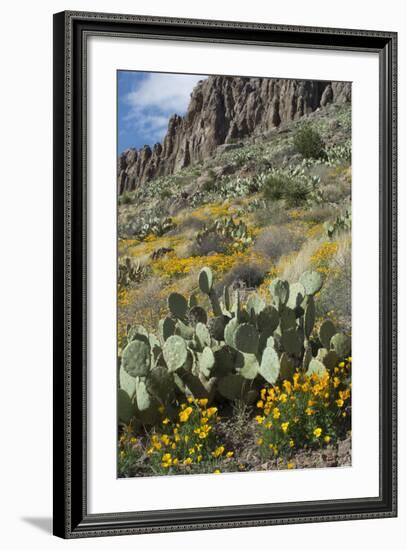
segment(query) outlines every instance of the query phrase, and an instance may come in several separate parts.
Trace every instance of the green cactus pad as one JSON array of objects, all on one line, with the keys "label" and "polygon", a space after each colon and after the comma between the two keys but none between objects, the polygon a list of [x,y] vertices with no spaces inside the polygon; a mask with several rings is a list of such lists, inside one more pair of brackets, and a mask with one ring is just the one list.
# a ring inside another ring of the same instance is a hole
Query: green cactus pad
[{"label": "green cactus pad", "polygon": [[251,294],[246,304],[246,308],[251,316],[253,312],[256,318],[264,309],[266,306],[266,304],[262,298],[261,298],[256,294]]},{"label": "green cactus pad", "polygon": [[289,297],[287,302],[287,306],[291,309],[295,310],[296,308],[300,306],[305,296],[305,291],[304,287],[301,283],[297,282],[289,285]]},{"label": "green cactus pad", "polygon": [[324,347],[325,348],[329,349],[330,345],[331,339],[334,335],[336,332],[336,328],[332,321],[329,320],[325,320],[321,325],[319,331],[319,338],[321,342]]},{"label": "green cactus pad", "polygon": [[337,354],[340,359],[346,358],[350,355],[351,351],[351,339],[346,335],[342,333],[336,333],[331,339],[330,344],[330,348],[334,350]]},{"label": "green cactus pad", "polygon": [[239,327],[239,323],[236,318],[232,318],[227,324],[224,331],[224,340],[226,344],[232,347],[236,347],[235,339],[235,335],[238,325]]},{"label": "green cactus pad", "polygon": [[206,325],[208,319],[206,311],[200,306],[195,306],[190,309],[188,316],[190,322],[194,327],[198,323],[202,323]]},{"label": "green cactus pad", "polygon": [[176,323],[175,331],[175,335],[181,336],[183,339],[188,340],[193,338],[194,334],[194,329],[191,327],[182,322],[182,321],[178,320]]},{"label": "green cactus pad", "polygon": [[295,367],[293,362],[290,358],[287,353],[283,352],[280,358],[280,378],[283,380],[288,380],[292,379],[293,375],[295,372]]},{"label": "green cactus pad", "polygon": [[205,398],[209,398],[209,394],[208,390],[198,376],[190,372],[183,372],[181,375],[183,384],[187,387],[189,391],[185,391],[186,395],[190,394],[197,399]]},{"label": "green cactus pad", "polygon": [[184,366],[187,361],[188,355],[188,350],[185,341],[182,337],[175,335],[168,337],[165,343],[163,349],[163,354],[169,371],[173,372],[179,369]]},{"label": "green cactus pad", "polygon": [[310,336],[314,327],[315,319],[315,304],[311,295],[307,301],[307,305],[305,309],[304,318],[304,333],[307,340]]},{"label": "green cactus pad", "polygon": [[198,357],[199,369],[200,373],[201,373],[207,378],[209,378],[212,370],[215,364],[215,358],[213,353],[210,347],[205,347],[202,352]]},{"label": "green cactus pad", "polygon": [[225,285],[223,289],[223,302],[224,306],[227,311],[230,311],[231,304],[230,301],[230,296],[229,287]]},{"label": "green cactus pad", "polygon": [[237,353],[235,349],[228,345],[223,345],[214,350],[215,364],[213,368],[211,373],[213,376],[220,377],[226,376],[232,372],[234,368],[236,355]]},{"label": "green cactus pad", "polygon": [[260,375],[268,382],[271,384],[275,384],[279,376],[280,370],[280,363],[278,355],[274,348],[267,346],[263,352],[262,358],[259,371]]},{"label": "green cactus pad", "polygon": [[210,346],[211,344],[211,337],[208,328],[202,323],[197,323],[197,324],[195,328],[195,332],[196,338],[201,347],[203,348],[206,346]]},{"label": "green cactus pad", "polygon": [[148,393],[163,403],[171,402],[174,392],[174,386],[173,375],[168,371],[166,367],[160,366],[151,369],[146,379],[146,386]]},{"label": "green cactus pad", "polygon": [[247,381],[242,377],[236,374],[232,374],[224,377],[219,380],[218,386],[218,390],[221,395],[226,398],[232,400],[237,400],[242,399],[245,394],[245,390],[247,387]]},{"label": "green cactus pad", "polygon": [[288,330],[295,329],[297,325],[296,324],[296,317],[295,312],[291,309],[287,307],[285,307],[282,311],[280,317],[280,329],[282,333]]},{"label": "green cactus pad", "polygon": [[152,398],[148,391],[146,386],[146,382],[144,377],[137,377],[136,382],[136,402],[138,410],[142,412],[150,408],[152,402]]},{"label": "green cactus pad", "polygon": [[198,306],[198,301],[196,293],[192,293],[189,298],[188,303],[188,307],[191,308]]},{"label": "green cactus pad", "polygon": [[318,374],[316,375],[321,376],[326,373],[326,369],[323,363],[318,360],[314,358],[310,361],[308,368],[308,369],[306,374],[310,376],[313,374]]},{"label": "green cactus pad", "polygon": [[226,325],[229,320],[226,316],[222,315],[210,318],[208,322],[208,328],[209,332],[213,338],[219,341],[224,340],[224,333]]},{"label": "green cactus pad", "polygon": [[272,301],[273,305],[279,309],[283,306],[285,306],[288,300],[289,294],[289,283],[285,280],[277,278],[271,282],[270,287],[270,292],[272,296]]},{"label": "green cactus pad", "polygon": [[179,293],[173,292],[168,297],[168,307],[172,315],[180,319],[184,318],[188,310],[188,303],[185,297]]},{"label": "green cactus pad", "polygon": [[310,361],[311,361],[313,357],[312,352],[312,348],[309,344],[305,349],[302,363],[302,367],[305,372],[308,369]]},{"label": "green cactus pad", "polygon": [[176,323],[173,319],[169,317],[165,317],[165,318],[160,320],[158,325],[159,327],[159,331],[163,341],[165,341],[171,336],[175,334],[175,331]]},{"label": "green cactus pad", "polygon": [[127,342],[129,343],[134,340],[137,339],[145,342],[148,343],[148,331],[141,325],[132,325],[127,332]]},{"label": "green cactus pad", "polygon": [[235,316],[235,317],[240,323],[241,319],[241,310],[240,297],[240,293],[238,289],[236,289],[234,295],[234,300],[231,311]]},{"label": "green cactus pad", "polygon": [[149,371],[151,362],[150,349],[149,344],[142,340],[137,340],[137,339],[130,342],[123,351],[122,360],[122,364],[125,371],[132,376],[146,376]]},{"label": "green cactus pad", "polygon": [[125,391],[128,395],[131,400],[134,396],[136,391],[136,378],[130,375],[124,370],[123,365],[120,366],[119,373],[119,384],[121,389]]},{"label": "green cactus pad", "polygon": [[299,281],[303,286],[305,290],[306,295],[310,296],[316,294],[322,288],[323,282],[322,277],[320,273],[315,271],[307,271],[302,274]]},{"label": "green cactus pad", "polygon": [[327,354],[328,352],[329,351],[325,348],[319,348],[317,354],[316,358],[318,361],[323,362],[323,360]]},{"label": "green cactus pad", "polygon": [[117,396],[117,408],[119,421],[128,424],[131,420],[135,412],[134,407],[130,398],[126,391],[119,389]]},{"label": "green cactus pad", "polygon": [[213,275],[211,269],[207,267],[204,267],[200,272],[198,277],[199,285],[200,288],[202,292],[209,295],[212,289],[213,285]]},{"label": "green cactus pad", "polygon": [[302,341],[298,333],[295,329],[290,329],[283,332],[281,336],[281,340],[283,349],[287,352],[291,354],[296,356],[300,356],[302,351]]},{"label": "green cactus pad", "polygon": [[254,380],[257,376],[259,372],[259,364],[256,355],[249,353],[238,352],[236,358],[236,368],[239,375],[246,379],[250,380]]},{"label": "green cactus pad", "polygon": [[244,353],[253,354],[257,353],[258,349],[259,341],[259,333],[257,329],[252,325],[248,323],[245,323],[238,326],[235,333],[234,338],[236,348],[240,351]]},{"label": "green cactus pad", "polygon": [[276,308],[272,306],[266,306],[259,314],[257,320],[257,326],[261,332],[269,333],[271,335],[277,327],[279,323],[279,314]]},{"label": "green cactus pad", "polygon": [[322,361],[326,368],[330,371],[332,371],[337,365],[339,361],[339,358],[337,354],[334,350],[329,350],[325,356]]}]

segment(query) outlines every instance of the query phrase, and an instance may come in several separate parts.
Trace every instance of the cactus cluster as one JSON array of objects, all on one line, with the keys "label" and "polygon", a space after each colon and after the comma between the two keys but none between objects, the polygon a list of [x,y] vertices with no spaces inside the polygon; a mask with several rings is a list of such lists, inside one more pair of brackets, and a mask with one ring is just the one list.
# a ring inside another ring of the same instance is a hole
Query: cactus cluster
[{"label": "cactus cluster", "polygon": [[156,216],[149,216],[151,217],[141,218],[136,221],[133,220],[121,228],[121,232],[138,240],[143,241],[147,236],[152,235],[159,237],[176,227],[171,217],[160,218]]},{"label": "cactus cluster", "polygon": [[225,240],[232,241],[235,248],[241,247],[244,248],[252,243],[252,239],[250,235],[246,224],[242,220],[236,221],[236,223],[232,216],[215,219],[211,224],[204,227],[197,233],[196,238],[197,244],[201,245],[205,238],[212,235],[216,235],[221,237]]},{"label": "cactus cluster", "polygon": [[341,215],[336,217],[336,219],[332,222],[326,222],[324,225],[325,233],[329,238],[333,238],[339,234],[345,231],[349,231],[351,228],[352,218],[351,213],[351,209],[349,208]]},{"label": "cactus cluster", "polygon": [[144,276],[146,271],[145,266],[143,266],[138,262],[134,262],[131,258],[126,256],[120,259],[118,265],[118,286],[128,286],[132,283],[139,283]]},{"label": "cactus cluster", "polygon": [[149,333],[140,325],[128,327],[127,344],[122,353],[119,376],[120,386],[118,399],[119,419],[125,423],[134,418],[143,424],[154,424],[158,419],[160,408],[170,417],[177,402],[189,397],[236,401],[253,402],[265,381],[272,385],[280,379],[290,379],[297,368],[309,374],[321,374],[334,368],[339,361],[350,354],[350,337],[337,331],[331,320],[322,322],[317,337],[314,330],[315,318],[314,298],[322,286],[322,276],[317,272],[305,272],[295,285],[281,279],[274,279],[270,286],[271,301],[268,305],[258,294],[251,294],[244,307],[238,290],[234,291],[233,299],[228,287],[224,288],[222,299],[215,292],[212,271],[206,267],[201,270],[198,277],[199,289],[209,299],[212,311],[210,316],[198,300],[198,292],[188,298],[178,293],[171,293],[168,298],[169,314],[159,322],[159,336]]}]

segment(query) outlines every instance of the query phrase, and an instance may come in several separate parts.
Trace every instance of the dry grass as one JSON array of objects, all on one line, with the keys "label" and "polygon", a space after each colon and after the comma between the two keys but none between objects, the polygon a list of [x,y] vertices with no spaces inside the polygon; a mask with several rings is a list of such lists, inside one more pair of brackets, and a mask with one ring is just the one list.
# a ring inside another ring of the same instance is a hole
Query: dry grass
[{"label": "dry grass", "polygon": [[289,254],[299,249],[304,240],[304,236],[295,233],[295,232],[284,226],[270,226],[262,231],[258,236],[255,243],[254,248],[255,251],[269,258],[273,263],[277,263],[281,256]]},{"label": "dry grass", "polygon": [[297,282],[303,273],[311,268],[311,258],[315,253],[323,240],[321,239],[313,239],[305,242],[298,253],[297,253],[282,257],[277,267],[278,271],[281,273],[281,277],[291,283],[293,282]]}]

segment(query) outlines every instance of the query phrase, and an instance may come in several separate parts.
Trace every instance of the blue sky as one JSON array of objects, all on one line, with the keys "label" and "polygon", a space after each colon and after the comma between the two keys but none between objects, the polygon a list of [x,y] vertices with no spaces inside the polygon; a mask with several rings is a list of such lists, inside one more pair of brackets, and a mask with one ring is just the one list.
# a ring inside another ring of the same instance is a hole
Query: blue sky
[{"label": "blue sky", "polygon": [[175,74],[125,71],[118,71],[118,149],[119,153],[130,147],[140,148],[147,144],[151,146],[162,141],[167,129],[169,119],[173,114],[184,115],[188,106],[191,92],[198,81],[206,77],[198,75]]}]

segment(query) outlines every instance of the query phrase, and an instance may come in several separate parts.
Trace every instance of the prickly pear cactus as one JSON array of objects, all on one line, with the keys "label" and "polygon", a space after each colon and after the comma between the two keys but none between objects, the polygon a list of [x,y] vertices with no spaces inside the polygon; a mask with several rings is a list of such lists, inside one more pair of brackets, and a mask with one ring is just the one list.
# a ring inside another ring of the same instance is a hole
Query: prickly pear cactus
[{"label": "prickly pear cactus", "polygon": [[255,399],[260,383],[276,384],[278,380],[291,379],[297,369],[307,373],[320,375],[335,368],[339,361],[350,354],[350,338],[338,332],[332,322],[327,320],[320,325],[317,337],[315,333],[315,296],[322,287],[322,276],[316,272],[305,272],[297,283],[290,284],[282,279],[275,279],[270,286],[270,302],[252,292],[246,302],[242,300],[239,290],[235,291],[233,301],[228,287],[224,288],[221,303],[214,289],[214,278],[211,269],[204,267],[198,275],[199,290],[209,298],[212,311],[208,312],[199,302],[197,292],[187,299],[176,291],[168,296],[169,315],[158,322],[157,335],[149,333],[140,325],[129,326],[127,333],[127,344],[122,353],[119,377],[118,409],[120,421],[127,422],[133,417],[140,423],[152,424],[159,420],[158,407],[171,407],[188,397],[251,402]]}]

